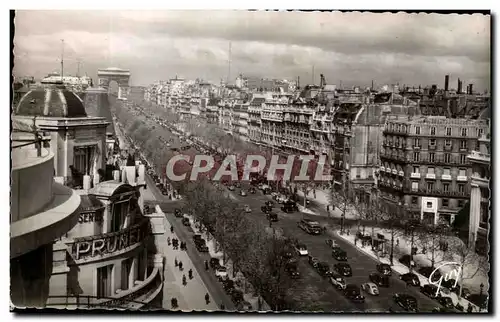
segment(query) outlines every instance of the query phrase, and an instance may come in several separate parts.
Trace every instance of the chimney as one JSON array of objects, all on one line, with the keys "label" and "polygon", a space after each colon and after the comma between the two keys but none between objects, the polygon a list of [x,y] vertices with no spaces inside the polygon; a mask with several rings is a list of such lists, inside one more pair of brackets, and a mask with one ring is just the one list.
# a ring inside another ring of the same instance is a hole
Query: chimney
[{"label": "chimney", "polygon": [[449,75],[445,75],[445,88],[444,88],[446,92],[449,90]]},{"label": "chimney", "polygon": [[457,91],[458,94],[461,94],[462,88],[462,82],[459,78],[458,80],[458,84]]}]

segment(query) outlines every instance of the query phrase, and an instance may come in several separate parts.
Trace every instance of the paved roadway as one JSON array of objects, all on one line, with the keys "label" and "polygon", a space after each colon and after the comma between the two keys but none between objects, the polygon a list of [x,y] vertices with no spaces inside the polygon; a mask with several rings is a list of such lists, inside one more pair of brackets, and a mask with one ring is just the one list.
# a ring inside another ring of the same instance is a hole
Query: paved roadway
[{"label": "paved roadway", "polygon": [[[299,269],[302,277],[293,284],[291,292],[296,303],[303,304],[298,310],[311,307],[320,308],[326,311],[342,311],[346,312],[370,310],[387,311],[392,305],[392,295],[396,293],[409,293],[417,298],[420,312],[429,312],[439,304],[420,293],[418,288],[407,287],[405,283],[399,280],[399,276],[395,273],[391,279],[391,288],[381,288],[379,297],[365,294],[366,300],[365,304],[355,304],[348,300],[324,278],[317,274],[315,270],[308,263],[306,258],[301,258],[299,262]],[[298,227],[297,223],[304,215],[299,213],[286,214],[280,211],[276,203],[274,211],[278,214],[279,222],[273,223],[274,227],[282,228],[286,235],[295,237],[307,246],[310,254],[333,265],[337,261],[332,258],[330,249],[324,241],[328,238],[333,238],[348,253],[348,263],[352,266],[353,276],[346,279],[348,283],[361,284],[368,281],[368,274],[375,272],[376,260],[360,251],[352,245],[337,236],[315,236],[307,234]],[[242,204],[248,204],[252,209],[252,213],[247,216],[268,225],[268,223],[260,208],[266,200],[270,200],[270,196],[265,196],[259,191],[254,195],[250,194],[246,197],[239,196],[237,188],[233,194],[233,199]],[[306,217],[318,221],[321,225],[331,224],[331,220],[322,216],[305,215]],[[172,147],[180,147],[179,142],[176,138]],[[170,206],[166,204],[161,206],[166,209]],[[248,185],[243,184],[243,189],[247,189]],[[188,238],[190,243],[192,238]]]}]

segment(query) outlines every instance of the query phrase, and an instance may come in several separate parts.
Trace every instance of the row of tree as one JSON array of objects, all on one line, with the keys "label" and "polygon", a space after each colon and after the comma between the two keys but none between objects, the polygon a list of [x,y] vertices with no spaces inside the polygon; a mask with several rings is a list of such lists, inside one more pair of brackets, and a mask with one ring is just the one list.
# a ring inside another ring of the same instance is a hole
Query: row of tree
[{"label": "row of tree", "polygon": [[[489,269],[488,259],[477,254],[474,247],[458,238],[450,225],[429,223],[423,222],[419,215],[418,218],[403,205],[384,201],[379,198],[370,198],[373,200],[359,200],[359,198],[349,196],[343,191],[337,191],[332,189],[330,199],[333,205],[337,206],[341,212],[341,229],[350,226],[346,223],[354,221],[357,228],[357,236],[370,235],[370,245],[373,249],[377,241],[376,227],[383,228],[389,236],[385,236],[389,246],[388,253],[391,265],[403,255],[407,255],[412,263],[414,255],[421,254],[429,261],[431,269],[438,267],[444,262],[455,262],[460,268],[460,276],[457,280],[461,281],[459,294],[462,294],[463,282],[474,278],[479,274],[486,276]],[[354,210],[354,219],[346,219],[346,214],[349,209]],[[399,245],[399,241],[404,239],[409,249],[400,251],[403,247]],[[358,191],[361,196],[364,191]],[[368,233],[366,227],[370,227]]]},{"label": "row of tree", "polygon": [[233,267],[233,272],[242,272],[248,282],[252,284],[257,297],[263,297],[273,310],[279,310],[290,309],[286,303],[287,292],[290,287],[290,280],[287,275],[285,269],[287,261],[285,254],[292,251],[292,240],[281,237],[274,233],[270,234],[266,231],[266,227],[253,220],[249,219],[241,208],[226,196],[218,191],[207,181],[190,182],[184,194],[185,206],[184,211],[194,216],[197,223],[215,238],[220,249],[224,254],[224,265],[230,257]]}]

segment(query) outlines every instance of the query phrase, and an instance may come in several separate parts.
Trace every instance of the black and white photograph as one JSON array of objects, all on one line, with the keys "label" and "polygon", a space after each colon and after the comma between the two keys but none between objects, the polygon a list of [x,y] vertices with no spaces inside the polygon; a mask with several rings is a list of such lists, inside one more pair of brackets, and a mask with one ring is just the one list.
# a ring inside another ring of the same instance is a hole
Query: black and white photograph
[{"label": "black and white photograph", "polygon": [[12,10],[10,148],[10,310],[76,310],[84,314],[92,310],[148,311],[211,314],[215,312],[273,312],[477,314],[491,314],[491,162],[492,127],[491,16],[489,10],[475,13],[415,12],[231,10],[121,10]]}]

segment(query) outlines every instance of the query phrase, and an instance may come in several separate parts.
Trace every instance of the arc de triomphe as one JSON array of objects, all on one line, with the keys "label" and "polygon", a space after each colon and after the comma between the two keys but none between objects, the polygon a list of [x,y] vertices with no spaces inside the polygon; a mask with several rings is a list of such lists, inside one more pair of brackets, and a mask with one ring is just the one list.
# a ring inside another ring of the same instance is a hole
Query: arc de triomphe
[{"label": "arc de triomphe", "polygon": [[130,91],[129,82],[130,76],[131,74],[129,70],[111,67],[111,68],[102,69],[98,69],[98,80],[99,86],[108,89],[110,81],[116,81],[119,87],[118,92],[118,99],[126,100]]}]

